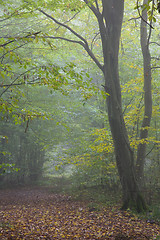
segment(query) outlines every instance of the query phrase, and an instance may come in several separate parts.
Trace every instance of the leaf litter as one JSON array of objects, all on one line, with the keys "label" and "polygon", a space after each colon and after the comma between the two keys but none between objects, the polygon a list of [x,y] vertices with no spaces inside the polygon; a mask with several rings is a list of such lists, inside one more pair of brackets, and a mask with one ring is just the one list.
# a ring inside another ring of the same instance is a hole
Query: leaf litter
[{"label": "leaf litter", "polygon": [[121,239],[123,240],[128,239],[133,240],[137,239],[141,240],[146,239],[159,239],[160,233],[160,226],[156,223],[151,224],[144,220],[140,219],[126,211],[120,211],[118,207],[114,207],[103,208],[98,211],[91,211],[85,202],[78,202],[74,200],[69,196],[52,193],[49,189],[43,188],[24,188],[26,189],[0,190],[0,240],[18,240],[22,239],[27,240],[50,239],[52,240],[57,239],[70,239],[74,240],[78,239],[81,240],[88,239],[92,240],[105,239]]}]

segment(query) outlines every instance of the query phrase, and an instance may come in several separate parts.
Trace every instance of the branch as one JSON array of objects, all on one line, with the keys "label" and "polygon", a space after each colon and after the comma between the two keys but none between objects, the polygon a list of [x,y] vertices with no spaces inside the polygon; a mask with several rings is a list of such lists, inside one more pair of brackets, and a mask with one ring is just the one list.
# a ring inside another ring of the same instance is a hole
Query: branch
[{"label": "branch", "polygon": [[104,71],[104,67],[97,59],[93,53],[90,49],[87,43],[86,45],[84,45],[85,50],[86,50],[89,55],[101,70],[103,73]]},{"label": "branch", "polygon": [[135,98],[134,95],[127,104],[126,104],[122,114],[124,115],[127,108]]},{"label": "branch", "polygon": [[44,36],[44,38],[48,38],[56,40],[58,39],[70,42],[82,45],[83,47],[84,45],[85,44],[81,41],[78,41],[70,39],[63,37],[58,37],[48,36]]},{"label": "branch", "polygon": [[160,67],[151,67],[151,69],[160,69]]},{"label": "branch", "polygon": [[60,22],[53,17],[42,10],[39,9],[40,12],[46,16],[51,19],[57,24],[67,29],[74,35],[80,39],[82,41],[78,41],[62,37],[47,37],[50,38],[55,39],[59,39],[74,43],[77,43],[81,45],[86,50],[89,55],[99,68],[103,71],[103,65],[101,65],[101,64],[95,56],[89,47],[87,40],[84,38],[70,27],[69,26],[65,24]]},{"label": "branch", "polygon": [[38,67],[34,67],[22,73],[13,80],[11,84],[7,87],[5,89],[0,95],[0,98],[9,88],[10,87],[17,81],[15,80],[17,80],[22,76],[26,74],[28,72],[32,70],[37,68]]},{"label": "branch", "polygon": [[[88,0],[83,0],[93,13],[96,16],[99,26],[101,39],[103,48],[103,55],[105,55],[106,42],[107,34],[106,27],[104,21],[103,14],[103,10],[102,13],[99,11],[98,2],[97,0],[96,3],[97,9],[93,4],[91,5]],[[103,70],[101,69],[104,73],[104,68]]]},{"label": "branch", "polygon": [[[149,46],[149,41],[151,37],[152,29],[151,27],[150,27],[147,41],[147,46]],[[154,0],[152,0],[152,7],[151,12],[151,16],[153,16],[154,6]],[[150,21],[150,26],[152,25],[152,17]]]},{"label": "branch", "polygon": [[128,21],[140,19],[140,17],[133,17],[128,20]]},{"label": "branch", "polygon": [[156,144],[155,142],[153,146],[150,150],[145,156],[146,157],[152,152],[156,145]]},{"label": "branch", "polygon": [[[19,48],[21,48],[27,44],[29,43],[25,43],[21,45],[11,50],[9,50],[13,52],[15,50]],[[1,63],[2,65],[3,61],[3,60],[6,54],[10,51],[8,51],[7,52],[3,54],[0,58],[1,60],[2,58]]]},{"label": "branch", "polygon": [[[76,17],[76,15],[80,14],[79,13],[79,11],[77,12],[68,20],[63,23],[65,24],[69,22]],[[57,30],[61,27],[59,25],[59,28],[58,26],[56,30]]]},{"label": "branch", "polygon": [[146,24],[150,26],[150,28],[154,29],[154,27],[143,18],[140,12],[138,2],[139,4],[139,0],[137,0],[137,7],[138,13],[140,17]]},{"label": "branch", "polygon": [[160,46],[160,44],[156,42],[151,42],[148,44],[155,44],[159,46]]},{"label": "branch", "polygon": [[13,83],[9,84],[3,84],[5,85],[1,84],[0,87],[1,88],[6,87],[17,86],[26,85],[30,85],[39,83],[41,83],[36,81],[40,79],[41,78],[38,78],[33,81],[25,83],[27,82],[16,83],[18,84],[15,83],[11,84]]},{"label": "branch", "polygon": [[[11,18],[12,16],[17,15],[16,11],[14,12],[6,18],[0,20],[0,22],[6,21],[7,20]],[[16,13],[16,14],[15,15],[15,13]]]},{"label": "branch", "polygon": [[[41,31],[39,31],[35,33],[30,33],[23,37],[16,37],[12,40],[10,40],[10,41],[0,45],[0,47],[4,47],[9,44],[13,42],[17,41],[17,39],[21,39],[19,40],[24,39],[30,37],[34,35],[34,36],[38,35]],[[0,37],[1,38],[3,39],[5,37]],[[9,37],[8,36],[8,38],[9,38]]]},{"label": "branch", "polygon": [[88,54],[100,69],[103,71],[103,66],[98,60],[93,53],[89,47],[87,42],[85,43],[81,41],[78,41],[62,37],[54,37],[50,36],[46,36],[43,38],[58,39],[74,43],[79,44],[85,49]]},{"label": "branch", "polygon": [[86,39],[85,39],[79,34],[71,28],[65,24],[64,24],[60,22],[50,15],[43,11],[44,10],[39,9],[40,12],[46,16],[51,19],[57,24],[61,26],[62,26],[67,29],[80,39],[84,42],[87,43]]},{"label": "branch", "polygon": [[160,59],[159,57],[151,57],[151,59],[154,59],[159,61]]},{"label": "branch", "polygon": [[99,31],[98,34],[97,32],[92,40],[91,45],[91,49],[92,51],[94,40],[95,42],[96,38],[100,33]]},{"label": "branch", "polygon": [[99,6],[97,0],[95,0],[95,3],[98,11],[101,12],[99,10]]},{"label": "branch", "polygon": [[[99,10],[98,2],[95,0],[96,3],[96,7],[93,4],[90,4],[88,0],[83,0],[86,4],[91,10],[95,14],[96,17],[99,18],[99,15],[101,15],[100,11]],[[97,8],[96,7],[97,7]]]}]

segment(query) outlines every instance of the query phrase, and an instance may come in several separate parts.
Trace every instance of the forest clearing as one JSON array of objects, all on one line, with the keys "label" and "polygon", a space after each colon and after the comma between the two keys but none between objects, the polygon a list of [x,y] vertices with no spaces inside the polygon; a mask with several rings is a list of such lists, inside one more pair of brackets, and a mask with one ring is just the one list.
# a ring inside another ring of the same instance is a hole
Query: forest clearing
[{"label": "forest clearing", "polygon": [[52,193],[51,189],[41,188],[26,188],[9,190],[0,190],[0,240],[13,239],[82,239],[88,239],[92,240],[97,239],[154,239],[159,239],[160,233],[160,228],[158,224],[154,223],[150,223],[145,220],[141,220],[130,212],[124,211],[120,211],[118,207],[106,207],[98,210],[89,208],[89,204],[84,202],[79,202],[74,200],[69,196]]}]

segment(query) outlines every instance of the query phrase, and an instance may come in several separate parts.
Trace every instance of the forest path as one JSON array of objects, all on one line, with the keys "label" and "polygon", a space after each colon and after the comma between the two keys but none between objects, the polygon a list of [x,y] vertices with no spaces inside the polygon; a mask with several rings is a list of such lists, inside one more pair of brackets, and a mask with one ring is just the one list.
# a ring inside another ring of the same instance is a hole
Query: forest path
[{"label": "forest path", "polygon": [[43,239],[69,239],[74,240],[78,239],[81,240],[88,239],[92,240],[103,239],[134,239],[160,239],[156,237],[160,235],[160,227],[155,224],[151,224],[136,218],[136,216],[131,216],[129,212],[120,211],[117,207],[107,208],[97,211],[92,211],[88,209],[87,204],[81,202],[77,202],[71,199],[71,197],[53,193],[49,189],[41,188],[23,188],[25,189],[0,190],[0,239],[5,240],[30,239],[34,240]]}]

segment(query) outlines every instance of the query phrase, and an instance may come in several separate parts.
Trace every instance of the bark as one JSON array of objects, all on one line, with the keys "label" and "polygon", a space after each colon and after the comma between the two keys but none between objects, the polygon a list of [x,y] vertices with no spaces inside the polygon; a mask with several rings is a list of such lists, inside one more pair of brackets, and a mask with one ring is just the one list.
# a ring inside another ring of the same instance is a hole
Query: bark
[{"label": "bark", "polygon": [[[141,34],[141,46],[143,57],[143,61],[144,81],[144,107],[145,107],[143,120],[140,133],[140,140],[144,140],[138,147],[137,155],[136,170],[137,180],[139,183],[141,187],[143,183],[144,166],[146,151],[146,142],[145,140],[147,139],[152,115],[152,101],[151,82],[151,78],[152,80],[151,73],[151,58],[149,48],[149,39],[151,35],[151,31],[152,29],[150,27],[149,35],[148,37],[147,28],[147,11],[146,9],[142,11],[141,25],[140,29],[141,31],[140,36]],[[142,4],[147,4],[149,0],[144,0]]]}]

